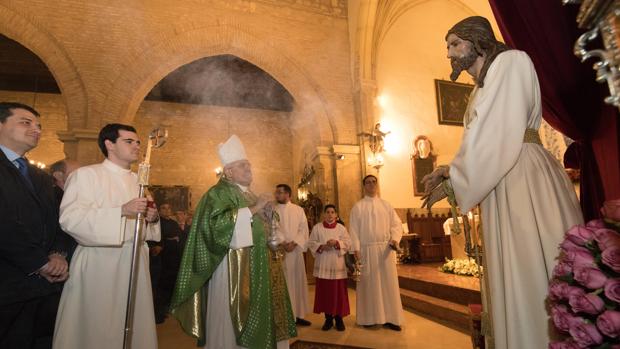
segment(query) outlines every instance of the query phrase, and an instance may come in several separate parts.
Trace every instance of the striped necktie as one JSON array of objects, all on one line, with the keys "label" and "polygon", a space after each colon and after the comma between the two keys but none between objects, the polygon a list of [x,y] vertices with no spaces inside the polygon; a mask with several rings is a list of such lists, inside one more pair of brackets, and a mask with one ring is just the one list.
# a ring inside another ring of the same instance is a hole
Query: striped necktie
[{"label": "striped necktie", "polygon": [[34,189],[32,182],[29,176],[28,169],[27,161],[25,158],[21,157],[15,160],[19,165],[19,171],[21,174],[26,180],[26,181],[31,189]]}]

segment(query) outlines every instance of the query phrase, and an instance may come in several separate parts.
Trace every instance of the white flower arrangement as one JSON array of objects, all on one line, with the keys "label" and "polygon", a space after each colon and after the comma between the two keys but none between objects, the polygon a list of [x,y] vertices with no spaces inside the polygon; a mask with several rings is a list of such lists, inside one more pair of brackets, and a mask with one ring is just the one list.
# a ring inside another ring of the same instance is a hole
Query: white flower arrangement
[{"label": "white flower arrangement", "polygon": [[475,260],[471,258],[465,259],[446,259],[446,263],[439,267],[439,270],[446,273],[451,273],[459,275],[469,276],[480,277],[480,269]]}]

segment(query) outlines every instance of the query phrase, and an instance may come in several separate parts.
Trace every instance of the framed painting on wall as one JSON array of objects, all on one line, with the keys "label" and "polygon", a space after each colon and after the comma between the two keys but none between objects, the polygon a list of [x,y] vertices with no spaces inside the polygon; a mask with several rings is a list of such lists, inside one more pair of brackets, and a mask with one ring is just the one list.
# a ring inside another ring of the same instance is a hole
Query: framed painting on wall
[{"label": "framed painting on wall", "polygon": [[178,211],[190,211],[191,194],[188,186],[182,186],[178,185],[174,186],[150,185],[148,188],[149,192],[152,194],[156,204],[159,206],[163,203],[171,204],[173,212]]},{"label": "framed painting on wall", "polygon": [[463,118],[466,110],[470,95],[475,85],[459,83],[448,81],[435,79],[435,85],[438,114],[438,123],[441,125],[452,125],[463,126]]},{"label": "framed painting on wall", "polygon": [[414,152],[411,156],[414,196],[424,196],[424,186],[422,183],[422,179],[427,175],[433,172],[436,166],[436,156],[433,151],[433,146],[428,136],[420,135],[413,142],[413,146]]}]

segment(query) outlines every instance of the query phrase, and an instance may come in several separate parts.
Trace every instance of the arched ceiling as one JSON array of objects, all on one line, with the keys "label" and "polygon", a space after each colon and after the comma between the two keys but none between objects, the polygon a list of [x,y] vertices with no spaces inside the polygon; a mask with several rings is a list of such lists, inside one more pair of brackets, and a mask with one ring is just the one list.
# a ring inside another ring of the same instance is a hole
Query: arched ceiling
[{"label": "arched ceiling", "polygon": [[[242,59],[232,55],[219,55],[200,59],[176,69],[158,83],[144,99],[151,101],[160,101],[180,103],[212,105],[272,110],[289,112],[293,110],[294,99],[288,91],[276,80],[260,68]],[[0,35],[0,90],[28,92],[60,93],[60,89],[49,69],[39,57],[21,44],[3,35]]]},{"label": "arched ceiling", "polygon": [[60,93],[60,90],[51,72],[42,60],[34,53],[19,43],[3,35],[0,35],[0,90],[32,92]]},{"label": "arched ceiling", "polygon": [[225,106],[283,111],[289,112],[293,110],[293,97],[280,83],[267,73],[258,67],[234,55],[217,55],[196,60],[180,67],[169,74],[153,87],[145,99],[153,101],[164,101],[181,103]]}]

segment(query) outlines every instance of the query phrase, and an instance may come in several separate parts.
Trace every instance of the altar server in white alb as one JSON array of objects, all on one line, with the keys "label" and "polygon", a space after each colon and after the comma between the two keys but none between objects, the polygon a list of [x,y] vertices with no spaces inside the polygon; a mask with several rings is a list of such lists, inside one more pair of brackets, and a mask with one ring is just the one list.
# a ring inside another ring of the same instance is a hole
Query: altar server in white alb
[{"label": "altar server in white alb", "polygon": [[291,188],[286,184],[278,184],[276,187],[275,196],[277,203],[275,208],[280,218],[280,229],[284,239],[283,247],[286,253],[284,261],[285,276],[288,290],[293,312],[296,318],[296,324],[300,326],[307,326],[312,325],[310,321],[304,319],[306,315],[310,310],[309,305],[307,280],[304,257],[303,253],[307,250],[307,244],[309,237],[309,231],[307,219],[303,208],[291,202]]},{"label": "altar server in white alb", "polygon": [[345,331],[345,326],[342,318],[350,314],[347,286],[347,273],[345,257],[350,247],[350,236],[345,227],[337,222],[338,217],[335,205],[329,204],[324,207],[324,221],[314,226],[308,242],[308,249],[315,258],[313,274],[316,279],[316,286],[314,308],[315,314],[324,313],[325,321],[322,330],[327,331],[334,326],[334,320],[337,331]]},{"label": "altar server in white alb", "polygon": [[[60,223],[64,231],[71,235],[78,243],[70,265],[71,274],[64,287],[57,316],[53,345],[56,349],[74,349],[81,348],[96,349],[121,348],[123,344],[126,306],[135,222],[138,212],[145,213],[147,224],[145,230],[147,240],[160,240],[158,209],[147,207],[147,198],[138,198],[139,190],[137,175],[131,171],[130,166],[139,159],[140,143],[134,127],[118,124],[108,124],[100,131],[98,141],[101,150],[106,158],[102,163],[80,168],[69,176],[60,208]],[[140,253],[131,349],[157,349],[157,342],[149,268],[149,249],[144,242]]]},{"label": "altar server in white alb", "polygon": [[447,48],[453,71],[450,79],[455,80],[464,69],[472,76],[475,83],[464,118],[465,128],[461,146],[450,165],[441,168],[424,178],[428,207],[446,195],[446,185],[451,186],[461,212],[467,212],[479,204],[481,208],[484,248],[490,297],[490,309],[495,349],[547,348],[549,340],[548,316],[545,305],[549,282],[564,232],[570,227],[583,221],[577,198],[572,185],[559,162],[543,148],[538,133],[542,115],[540,87],[534,67],[527,53],[512,49],[496,40],[489,21],[482,17],[469,17],[454,25],[446,35]]},{"label": "altar server in white alb", "polygon": [[357,324],[369,327],[378,324],[395,331],[400,331],[404,320],[396,267],[396,249],[402,236],[402,223],[392,206],[378,196],[378,179],[373,175],[368,175],[363,180],[365,197],[353,206],[350,216],[350,233],[353,251],[355,251],[356,258],[360,258],[363,265],[360,280],[357,285],[356,310],[356,320]]}]

